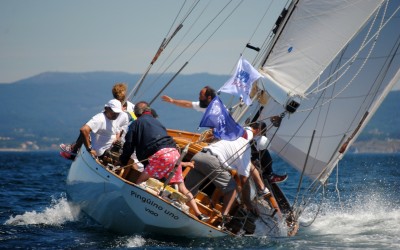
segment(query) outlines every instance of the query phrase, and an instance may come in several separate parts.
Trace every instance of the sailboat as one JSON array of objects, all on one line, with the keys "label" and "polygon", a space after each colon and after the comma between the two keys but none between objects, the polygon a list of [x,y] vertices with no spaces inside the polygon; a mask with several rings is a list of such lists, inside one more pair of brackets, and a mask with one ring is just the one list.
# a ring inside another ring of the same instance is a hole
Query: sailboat
[{"label": "sailboat", "polygon": [[[400,78],[400,54],[398,50],[400,45],[400,2],[384,0],[361,0],[355,1],[333,0],[294,0],[285,5],[274,25],[265,43],[259,48],[247,43],[246,48],[258,52],[252,64],[262,76],[258,81],[253,83],[250,95],[253,104],[247,106],[240,97],[230,109],[233,118],[243,126],[256,121],[264,121],[267,125],[266,133],[270,143],[269,150],[299,172],[297,194],[290,201],[278,184],[267,183],[272,193],[272,197],[259,199],[255,194],[253,200],[260,212],[259,217],[247,211],[238,197],[230,213],[232,219],[225,225],[221,212],[221,201],[218,189],[209,185],[196,195],[195,200],[202,212],[211,218],[207,221],[200,221],[188,207],[186,198],[174,186],[162,181],[150,178],[147,182],[138,185],[134,183],[140,172],[130,167],[122,168],[92,157],[83,146],[71,166],[67,179],[67,194],[71,203],[78,206],[83,212],[109,230],[125,234],[144,233],[170,235],[194,238],[199,237],[220,237],[250,235],[293,236],[299,229],[301,216],[314,197],[323,192],[331,174],[378,108],[392,87]],[[169,129],[169,133],[181,149],[185,161],[190,161],[191,157],[213,141],[209,131],[201,133]],[[183,26],[179,24],[173,34],[164,40],[148,68],[131,92],[130,97],[135,98],[145,81],[147,74],[171,40]],[[175,77],[175,75],[154,97],[153,102]],[[177,73],[184,69],[186,63]]]}]

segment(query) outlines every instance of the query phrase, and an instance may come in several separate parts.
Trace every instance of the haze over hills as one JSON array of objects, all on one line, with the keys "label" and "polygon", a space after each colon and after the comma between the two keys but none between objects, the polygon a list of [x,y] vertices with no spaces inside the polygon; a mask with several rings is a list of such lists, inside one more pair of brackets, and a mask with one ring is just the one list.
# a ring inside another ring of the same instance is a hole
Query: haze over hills
[{"label": "haze over hills", "polygon": [[[73,142],[78,135],[80,127],[95,114],[103,110],[104,104],[112,98],[111,89],[115,82],[126,82],[131,90],[141,75],[116,72],[64,73],[59,72],[43,73],[36,76],[9,84],[0,84],[0,97],[2,101],[0,108],[1,121],[0,126],[0,149],[57,149],[59,142]],[[400,91],[392,91],[388,96],[358,139],[354,149],[360,152],[400,152],[400,131],[397,127],[400,123]],[[199,91],[206,84],[218,89],[230,76],[203,74],[194,74],[192,75],[179,75],[163,93],[178,99],[197,100]],[[179,108],[162,102],[158,97],[151,106],[159,113],[162,123],[169,128],[178,128],[190,131],[196,131],[202,115],[194,110]],[[152,95],[139,96],[136,101],[141,100],[152,101],[153,95],[157,92],[171,79],[172,75],[150,75],[146,80],[146,86],[150,82]],[[142,87],[140,92],[146,92],[146,88]]]},{"label": "haze over hills", "polygon": [[[78,136],[80,127],[94,115],[102,111],[105,103],[112,98],[111,88],[117,82],[127,82],[131,90],[141,75],[113,72],[66,73],[45,73],[10,84],[0,84],[0,97],[3,103],[0,107],[1,122],[0,127],[0,148],[20,148],[21,144],[28,141],[33,142],[35,148],[49,148],[52,144],[55,149],[60,142],[72,142]],[[200,89],[205,85],[218,86],[229,77],[204,74],[188,75],[183,75],[176,78],[174,82],[163,93],[181,99],[197,100]],[[176,128],[180,127],[191,131],[195,131],[201,118],[201,114],[196,112],[193,115],[193,110],[179,109],[171,110],[172,105],[167,105],[158,98],[151,107],[156,109],[166,127]],[[164,84],[168,82],[172,76],[167,74],[161,78],[157,75],[149,75],[145,82],[153,83],[157,79],[157,84],[152,85],[152,92],[160,90]],[[137,100],[145,100],[150,102],[153,96],[139,96]],[[145,86],[141,88],[141,92],[146,90]],[[186,116],[190,119],[180,119]]]}]

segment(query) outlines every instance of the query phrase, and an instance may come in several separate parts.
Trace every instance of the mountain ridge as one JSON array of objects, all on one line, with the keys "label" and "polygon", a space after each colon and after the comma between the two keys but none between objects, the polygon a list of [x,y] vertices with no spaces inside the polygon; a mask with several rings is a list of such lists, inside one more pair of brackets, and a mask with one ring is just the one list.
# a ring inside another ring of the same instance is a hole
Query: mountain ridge
[{"label": "mountain ridge", "polygon": [[[0,108],[0,114],[2,118],[0,125],[0,150],[12,149],[56,149],[58,144],[62,142],[72,142],[78,135],[80,127],[91,117],[102,110],[105,103],[112,98],[111,89],[116,82],[127,82],[130,90],[142,75],[119,72],[95,71],[97,72],[74,73],[62,72],[45,72],[32,77],[20,80],[13,83],[0,85],[0,97],[2,101]],[[400,98],[400,91],[391,91],[354,145],[360,145],[353,151],[364,152],[361,145],[363,144],[373,148],[371,141],[380,142],[375,144],[382,151],[386,141],[392,141],[388,145],[400,139],[400,133],[396,125],[400,124],[400,111],[398,103]],[[187,75],[179,75],[163,93],[178,99],[197,100],[199,90],[206,85],[210,85],[216,89],[230,77],[225,75],[214,75],[205,73]],[[189,109],[181,109],[177,112],[157,98],[151,106],[160,114],[160,118],[166,127],[175,128],[179,127],[189,131],[195,132],[202,115]],[[150,74],[146,79],[146,83],[150,83],[152,92],[160,90],[172,78],[174,74]],[[147,89],[140,87],[144,94],[140,95],[139,100],[152,101],[152,96],[145,94]],[[392,145],[390,151],[400,152],[400,148]],[[190,117],[190,119],[182,119],[182,117]]]}]

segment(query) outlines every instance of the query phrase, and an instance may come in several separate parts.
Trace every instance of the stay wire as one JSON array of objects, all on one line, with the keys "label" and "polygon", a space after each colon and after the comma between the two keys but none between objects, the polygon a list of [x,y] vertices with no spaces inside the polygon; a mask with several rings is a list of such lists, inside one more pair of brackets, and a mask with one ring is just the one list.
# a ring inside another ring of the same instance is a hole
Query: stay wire
[{"label": "stay wire", "polygon": [[[211,38],[227,20],[236,10],[243,2],[243,0],[241,0],[227,16],[207,39],[202,44],[190,58],[189,61],[197,54],[200,50]],[[219,13],[214,17],[210,23],[214,21],[215,20],[217,16],[219,16],[222,12],[232,1],[233,0],[229,1]],[[209,24],[200,32],[202,33],[209,25]],[[192,44],[194,42],[193,40]]]},{"label": "stay wire", "polygon": [[[262,22],[265,18],[267,14],[268,13],[269,13],[271,5],[272,5],[273,1],[270,1],[266,10],[255,28],[254,31],[248,40],[248,44],[250,44],[251,41],[259,29],[259,28],[262,23]],[[259,52],[258,50],[256,56],[253,60],[253,66],[256,61],[258,54],[259,56]],[[241,54],[244,54],[246,47],[244,47]]]},{"label": "stay wire", "polygon": [[[205,6],[198,16],[187,30],[185,34],[184,34],[179,42],[175,45],[174,49],[171,50],[168,55],[160,65],[156,72],[158,72],[163,68],[165,64],[178,48],[182,43],[183,41],[187,36],[193,28],[198,22],[208,8],[211,3],[211,0],[209,0],[208,4]],[[158,77],[157,79],[159,79]]]},{"label": "stay wire", "polygon": [[336,177],[335,190],[338,196],[339,203],[341,207],[342,211],[343,210],[343,206],[340,195],[340,191],[338,187],[339,179],[339,167],[337,163],[336,170]]},{"label": "stay wire", "polygon": [[167,34],[167,35],[163,40],[158,49],[151,62],[148,66],[145,72],[141,77],[136,83],[135,85],[129,93],[126,99],[129,100],[133,101],[133,99],[138,93],[140,88],[152,67],[157,60],[158,58],[167,46],[172,39],[178,32],[183,26],[183,23],[192,11],[199,1],[199,0],[192,5],[192,6],[188,12],[179,24],[171,34],[172,28],[184,6],[186,2],[186,0],[183,4],[180,10],[176,16],[175,19],[172,24],[170,29]]},{"label": "stay wire", "polygon": [[[223,165],[228,162],[228,161],[232,163],[236,160],[248,150],[251,150],[251,147],[255,145],[256,141],[254,140],[253,139],[251,143],[247,143],[238,150],[239,151],[248,146],[249,147],[245,150],[235,158],[234,159],[234,154],[230,157],[224,162],[219,165],[219,168],[215,169],[212,171],[190,190],[191,191],[195,188],[199,187],[202,183],[212,175],[215,171],[220,170],[230,171],[230,169],[226,169]],[[200,191],[204,190],[208,185],[212,183],[218,176],[217,174],[214,178],[210,179],[210,180]],[[272,123],[270,127],[270,128],[265,128],[264,130],[260,131],[260,134],[262,134],[270,129],[272,127]],[[261,172],[259,172],[259,173],[262,180],[262,177]],[[268,186],[268,189],[271,190],[271,186]],[[273,136],[274,137],[277,131],[278,130],[276,130]],[[248,124],[250,125],[257,122],[255,122]],[[249,178],[248,178],[247,182],[251,179]],[[268,146],[271,142],[271,140],[270,140]],[[267,118],[266,118],[262,120],[269,119]],[[253,169],[251,173],[255,170]],[[248,183],[243,183],[246,184]]]},{"label": "stay wire", "polygon": [[[208,8],[211,2],[211,0],[210,0],[206,6],[203,9],[195,20],[187,30],[185,34],[183,35],[181,39],[169,53],[167,57],[165,57],[163,61],[159,66],[155,72],[156,73],[161,71],[161,70],[167,62],[172,56],[182,43],[189,33],[198,22],[199,20]],[[158,75],[152,82],[148,84],[145,91],[144,92],[148,91],[150,89],[152,90],[155,83],[159,81],[159,80],[166,72],[172,65],[180,56],[180,54],[172,63],[164,69],[164,71],[159,74]],[[188,62],[184,63],[187,64]]]},{"label": "stay wire", "polygon": [[323,202],[323,201],[325,198],[325,188],[323,187],[322,195],[321,200],[318,206],[317,212],[315,214],[313,218],[310,222],[306,224],[304,223],[300,223],[302,227],[308,227],[312,225],[315,221],[317,217],[322,209],[321,209]]},{"label": "stay wire", "polygon": [[[171,31],[175,25],[176,21],[178,18],[184,7],[187,2],[188,1],[184,1],[180,9],[175,17],[175,18],[172,23],[168,31],[165,36],[166,37],[170,36]],[[184,23],[182,22],[184,21],[180,22],[180,23]]]},{"label": "stay wire", "polygon": [[[176,57],[167,67],[163,72],[162,74],[163,74],[178,60],[187,49],[193,45],[194,41],[198,39],[198,38],[215,20],[227,7],[233,0],[230,0],[211,20],[197,35]],[[188,59],[185,64],[189,63],[189,61],[193,59],[193,57],[197,55],[197,54],[204,46],[213,36],[226,21],[234,12],[241,4],[244,0],[241,0],[236,6],[212,33],[208,37]]]},{"label": "stay wire", "polygon": [[[205,182],[212,174],[218,170],[221,170],[230,172],[231,169],[224,167],[225,163],[232,163],[235,161],[248,150],[252,150],[250,148],[254,142],[252,144],[248,143],[246,143],[241,147],[240,147],[236,153],[237,153],[242,150],[242,152],[236,156],[235,157],[236,154],[231,155],[230,157],[223,162],[220,162],[220,166],[212,171],[207,175],[197,184],[189,190],[192,192],[193,189],[199,187],[203,182],[207,183],[199,190],[202,191],[210,184],[220,175],[218,174],[208,182]],[[242,149],[246,147],[248,147],[247,149],[243,150]]]}]

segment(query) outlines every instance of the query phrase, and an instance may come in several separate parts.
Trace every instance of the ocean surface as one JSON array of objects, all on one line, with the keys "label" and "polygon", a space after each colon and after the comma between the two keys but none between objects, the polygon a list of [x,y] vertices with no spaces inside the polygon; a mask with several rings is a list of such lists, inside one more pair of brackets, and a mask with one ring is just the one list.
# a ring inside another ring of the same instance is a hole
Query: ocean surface
[{"label": "ocean surface", "polygon": [[[335,169],[326,188],[326,198],[315,202],[305,211],[300,219],[303,226],[295,237],[243,237],[216,239],[190,239],[171,237],[136,235],[125,236],[109,232],[81,213],[70,209],[65,191],[66,187],[65,182],[70,162],[62,158],[55,152],[0,152],[0,249],[127,249],[131,248],[144,249],[344,249],[400,249],[400,154],[348,154],[339,164],[337,172]],[[290,197],[294,196],[297,185],[294,171],[275,157],[274,172],[290,174],[288,180],[280,185],[283,190],[288,192]]]}]

